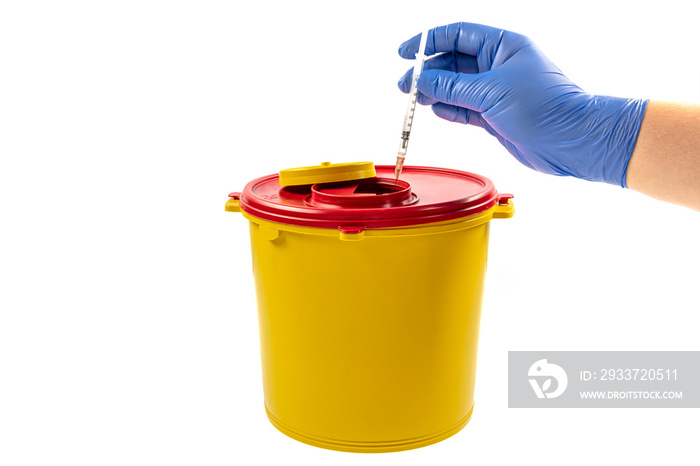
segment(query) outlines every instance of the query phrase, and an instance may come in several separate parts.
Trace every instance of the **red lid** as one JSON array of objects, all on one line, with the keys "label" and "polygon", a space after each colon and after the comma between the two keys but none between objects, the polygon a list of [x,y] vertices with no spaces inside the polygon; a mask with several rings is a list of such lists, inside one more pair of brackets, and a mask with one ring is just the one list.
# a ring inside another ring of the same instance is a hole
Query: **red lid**
[{"label": "red lid", "polygon": [[427,167],[405,166],[397,183],[394,178],[394,166],[376,166],[377,177],[357,180],[298,186],[278,186],[278,175],[271,175],[256,179],[247,184],[240,195],[240,208],[246,213],[265,220],[287,224],[324,228],[359,226],[367,228],[387,228],[432,223],[469,216],[486,210],[497,204],[500,198],[508,195],[498,195],[492,182],[487,178],[476,174],[455,170]]}]

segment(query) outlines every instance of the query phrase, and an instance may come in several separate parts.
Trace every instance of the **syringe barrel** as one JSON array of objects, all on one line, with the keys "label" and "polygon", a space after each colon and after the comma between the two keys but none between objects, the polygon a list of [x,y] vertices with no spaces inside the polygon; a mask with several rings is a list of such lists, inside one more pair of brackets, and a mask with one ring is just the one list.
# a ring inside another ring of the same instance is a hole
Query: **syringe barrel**
[{"label": "syringe barrel", "polygon": [[412,127],[416,104],[417,95],[418,91],[417,86],[417,79],[422,71],[425,59],[425,50],[427,41],[428,31],[424,31],[421,36],[419,49],[415,56],[415,60],[408,104],[403,124],[399,148],[398,152],[399,156],[405,156]]}]

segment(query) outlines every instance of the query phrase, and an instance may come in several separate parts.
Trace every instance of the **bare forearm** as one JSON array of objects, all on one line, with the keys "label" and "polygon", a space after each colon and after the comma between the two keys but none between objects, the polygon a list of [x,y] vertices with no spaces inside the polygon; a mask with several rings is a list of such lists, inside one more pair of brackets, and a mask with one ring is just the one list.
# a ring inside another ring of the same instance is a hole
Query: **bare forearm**
[{"label": "bare forearm", "polygon": [[688,207],[700,211],[700,105],[650,101],[647,106],[634,150],[627,169],[627,184],[629,188],[660,200]]}]

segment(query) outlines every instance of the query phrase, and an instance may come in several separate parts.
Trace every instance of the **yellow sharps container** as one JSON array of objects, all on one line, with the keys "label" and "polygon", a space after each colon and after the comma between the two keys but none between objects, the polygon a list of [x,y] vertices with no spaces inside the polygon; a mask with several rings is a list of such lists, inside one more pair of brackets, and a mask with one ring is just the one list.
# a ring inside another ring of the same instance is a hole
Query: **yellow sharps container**
[{"label": "yellow sharps container", "polygon": [[394,166],[374,166],[369,161],[292,169],[251,181],[241,193],[231,193],[225,210],[240,213],[249,221],[253,267],[257,295],[265,407],[268,418],[277,429],[296,440],[322,448],[354,452],[384,452],[406,450],[439,442],[462,429],[472,415],[481,307],[491,218],[509,218],[515,213],[510,194],[498,194],[491,181],[482,176],[457,170],[406,166],[398,183],[393,179]]}]

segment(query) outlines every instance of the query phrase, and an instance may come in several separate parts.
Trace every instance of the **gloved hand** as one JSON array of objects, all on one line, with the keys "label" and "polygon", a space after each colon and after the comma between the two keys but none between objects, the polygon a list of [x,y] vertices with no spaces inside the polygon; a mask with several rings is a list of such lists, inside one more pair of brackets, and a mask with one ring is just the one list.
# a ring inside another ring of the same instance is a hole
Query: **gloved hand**
[{"label": "gloved hand", "polygon": [[[431,105],[435,114],[443,119],[482,127],[498,139],[515,158],[528,167],[544,173],[604,182],[625,187],[627,167],[640,127],[647,101],[588,94],[574,84],[524,35],[472,23],[457,23],[429,30],[425,55],[441,54],[427,60],[418,80],[418,103]],[[420,34],[400,45],[399,53],[402,58],[413,59],[418,50]],[[408,93],[412,78],[412,68],[399,81],[400,90]]]}]

